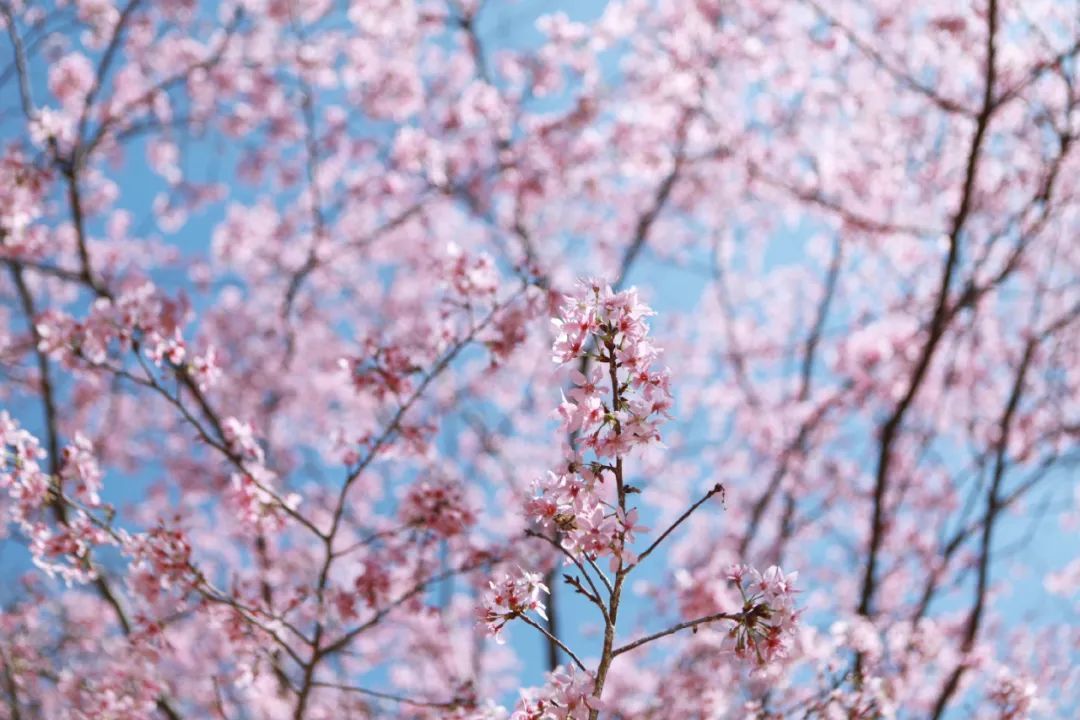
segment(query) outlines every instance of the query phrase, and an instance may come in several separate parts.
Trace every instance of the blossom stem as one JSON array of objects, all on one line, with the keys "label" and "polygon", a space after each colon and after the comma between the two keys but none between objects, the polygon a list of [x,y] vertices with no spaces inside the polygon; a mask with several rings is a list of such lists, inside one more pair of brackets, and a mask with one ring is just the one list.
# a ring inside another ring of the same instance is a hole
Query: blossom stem
[{"label": "blossom stem", "polygon": [[560,649],[567,654],[580,669],[587,672],[587,668],[579,658],[564,643],[549,631],[526,615],[523,614],[519,616],[529,625],[533,627],[543,634],[547,639],[557,644]]},{"label": "blossom stem", "polygon": [[528,528],[525,532],[527,536],[541,539],[549,543],[567,557],[579,570],[585,578],[593,594],[584,593],[586,597],[596,605],[600,609],[606,620],[607,616],[607,611],[600,599],[600,593],[591,577],[579,560],[566,550],[560,543],[544,534]]},{"label": "blossom stem", "polygon": [[380,699],[414,706],[441,709],[454,709],[460,706],[457,701],[440,702],[416,700],[401,696],[364,688],[342,684],[318,681],[314,681],[310,684],[314,687],[339,690],[340,691],[360,694]]},{"label": "blossom stem", "polygon": [[613,650],[612,656],[616,656],[628,652],[653,641],[675,633],[681,630],[691,628],[719,620],[739,620],[740,614],[724,613],[715,614],[678,624],[667,629],[644,637]]},{"label": "blossom stem", "polygon": [[703,497],[691,506],[670,526],[639,556],[638,560],[631,568],[641,564],[665,539],[699,507],[716,494],[723,493],[724,489],[722,485],[718,483],[703,496]]}]

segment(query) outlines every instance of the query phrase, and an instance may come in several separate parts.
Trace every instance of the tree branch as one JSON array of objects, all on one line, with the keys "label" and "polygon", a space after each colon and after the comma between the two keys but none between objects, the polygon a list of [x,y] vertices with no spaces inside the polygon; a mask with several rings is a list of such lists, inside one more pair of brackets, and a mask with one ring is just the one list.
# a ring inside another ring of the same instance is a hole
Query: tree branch
[{"label": "tree branch", "polygon": [[740,619],[740,614],[724,613],[718,613],[678,624],[667,629],[644,637],[613,650],[613,655],[617,656],[635,649],[656,640],[686,629],[694,628],[700,625],[721,620],[731,620],[736,621]]}]

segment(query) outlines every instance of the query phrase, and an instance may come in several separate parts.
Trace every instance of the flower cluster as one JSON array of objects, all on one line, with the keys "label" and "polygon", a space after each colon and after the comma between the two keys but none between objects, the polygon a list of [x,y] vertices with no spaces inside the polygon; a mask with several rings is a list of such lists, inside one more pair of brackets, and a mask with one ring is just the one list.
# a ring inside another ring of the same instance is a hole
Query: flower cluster
[{"label": "flower cluster", "polygon": [[[0,449],[4,453],[0,468],[0,488],[11,502],[7,508],[5,520],[15,523],[28,538],[30,551],[35,564],[51,576],[58,576],[68,584],[88,582],[97,576],[90,559],[90,551],[93,546],[107,542],[109,536],[82,510],[74,507],[58,525],[50,522],[51,513],[42,512],[57,499],[55,480],[38,465],[46,456],[37,438],[20,426],[4,411],[0,416]],[[76,481],[76,495],[97,505],[97,492],[100,486],[100,472],[90,452],[89,442],[80,435],[75,446],[65,448],[61,475]]]},{"label": "flower cluster", "polygon": [[49,173],[35,166],[22,152],[14,148],[8,148],[0,156],[0,251],[6,256],[34,255],[45,246],[46,234],[43,227],[33,223],[41,216],[43,197],[48,185]]},{"label": "flower cluster", "polygon": [[222,423],[222,429],[228,448],[244,471],[232,473],[230,489],[225,496],[241,523],[248,527],[263,530],[281,529],[284,522],[284,510],[295,511],[301,501],[298,493],[290,493],[282,497],[273,489],[277,481],[277,475],[265,466],[265,455],[255,436],[254,431],[250,424],[229,416]]},{"label": "flower cluster", "polygon": [[[633,533],[647,530],[637,525],[637,511],[616,507],[605,501],[598,486],[616,470],[609,460],[660,440],[659,427],[672,403],[669,371],[652,369],[661,352],[647,339],[648,325],[644,319],[653,314],[632,289],[616,293],[609,287],[596,281],[582,283],[579,294],[565,298],[554,322],[559,331],[553,345],[553,359],[560,364],[581,358],[583,367],[569,373],[574,385],[557,410],[566,431],[577,435],[578,453],[563,474],[549,473],[533,482],[533,497],[526,502],[526,513],[544,529],[558,529],[564,548],[572,554],[610,555],[612,567],[637,561],[628,547],[633,541]],[[595,458],[585,462],[582,452],[592,450]]]},{"label": "flower cluster", "polygon": [[654,313],[639,300],[636,288],[616,293],[610,287],[594,281],[584,284],[583,292],[567,298],[561,306],[559,317],[552,320],[558,330],[553,349],[553,359],[560,364],[587,357],[597,362],[584,373],[576,369],[571,375],[575,386],[559,407],[558,413],[568,431],[579,433],[584,447],[591,449],[601,458],[625,455],[634,449],[660,440],[659,425],[667,416],[672,403],[669,370],[652,370],[661,352],[647,338],[648,326],[644,319]]},{"label": "flower cluster", "polygon": [[[39,349],[56,357],[69,366],[75,366],[80,361],[94,365],[103,365],[114,345],[126,350],[139,343],[145,346],[145,354],[158,366],[168,364],[186,371],[194,371],[204,385],[217,377],[218,371],[213,350],[202,356],[192,356],[185,344],[179,329],[189,309],[186,301],[170,299],[149,281],[124,289],[116,298],[100,297],[94,301],[85,320],[78,320],[62,312],[51,310],[44,313],[37,319],[36,328],[40,340]],[[181,365],[186,358],[189,364]]]},{"label": "flower cluster", "polygon": [[226,500],[241,523],[246,527],[260,531],[269,531],[281,529],[285,521],[285,511],[295,511],[300,503],[300,496],[296,493],[290,493],[284,497],[279,497],[271,488],[278,477],[263,465],[257,465],[242,473],[234,473],[231,477],[231,483],[226,496]]},{"label": "flower cluster", "polygon": [[80,510],[76,510],[68,516],[65,522],[55,525],[38,522],[23,527],[30,537],[30,550],[34,564],[51,576],[61,577],[66,584],[90,582],[99,577],[89,555],[94,547],[110,542],[110,536],[89,516]]},{"label": "flower cluster", "polygon": [[264,453],[255,436],[254,430],[250,423],[234,417],[227,417],[222,422],[222,432],[230,450],[244,460],[260,464],[264,462]]},{"label": "flower cluster", "polygon": [[500,644],[504,642],[500,632],[510,620],[526,615],[529,611],[533,611],[546,620],[546,607],[541,599],[541,594],[549,593],[549,589],[543,583],[541,574],[527,572],[520,568],[512,573],[504,572],[498,581],[493,580],[489,582],[489,589],[484,595],[479,612],[480,622],[484,623]]},{"label": "flower cluster", "polygon": [[493,366],[497,366],[507,360],[515,349],[525,342],[528,335],[527,329],[530,322],[538,310],[539,304],[535,295],[521,303],[515,303],[498,313],[488,330],[482,334],[482,341],[491,353]]},{"label": "flower cluster", "polygon": [[736,585],[743,600],[742,610],[736,623],[728,632],[728,639],[736,655],[759,667],[763,667],[788,657],[799,614],[794,603],[796,573],[785,574],[778,566],[771,566],[763,574],[745,565],[732,565],[728,570],[727,579]]},{"label": "flower cluster", "polygon": [[99,494],[101,487],[102,472],[96,458],[93,454],[93,447],[89,439],[81,433],[76,433],[73,444],[62,449],[60,475],[66,488],[70,487],[75,498],[87,506],[96,508],[101,502]]},{"label": "flower cluster", "polygon": [[466,303],[475,300],[490,300],[494,298],[498,285],[499,276],[492,257],[485,253],[473,255],[464,251],[455,243],[449,243],[446,249],[446,255],[440,270],[455,300]]},{"label": "flower cluster", "polygon": [[647,532],[648,528],[638,525],[638,513],[636,508],[626,512],[617,507],[612,510],[598,497],[596,484],[599,473],[584,465],[577,472],[558,474],[551,472],[533,482],[534,496],[526,502],[525,511],[541,528],[558,530],[563,548],[573,555],[583,553],[593,557],[610,555],[613,569],[619,562],[634,563],[638,558],[628,547],[634,540],[634,532]]},{"label": "flower cluster", "polygon": [[155,338],[155,342],[147,349],[146,354],[154,364],[160,366],[166,363],[175,366],[182,364],[186,356],[186,346],[179,328],[176,328],[173,336],[159,336]]},{"label": "flower cluster", "polygon": [[203,354],[191,354],[178,326],[171,335],[152,332],[147,336],[148,346],[146,356],[158,367],[167,367],[179,373],[185,373],[194,379],[200,391],[205,391],[217,383],[222,374],[215,349],[210,345]]},{"label": "flower cluster", "polygon": [[399,513],[403,521],[410,526],[427,530],[438,536],[446,538],[460,534],[475,522],[475,513],[468,503],[462,483],[449,478],[427,478],[417,482],[411,487],[403,500]]},{"label": "flower cluster", "polygon": [[900,363],[913,361],[911,355],[917,343],[913,341],[919,330],[918,324],[911,316],[884,317],[852,332],[843,342],[836,359],[836,370],[850,376],[857,389],[865,391],[872,387],[875,377],[888,377],[886,370]]},{"label": "flower cluster", "polygon": [[594,695],[595,679],[591,674],[578,671],[571,665],[569,669],[559,668],[548,675],[548,683],[539,691],[531,693],[520,701],[510,720],[586,720],[592,710],[602,710],[603,706],[599,698]]},{"label": "flower cluster", "polygon": [[380,605],[390,593],[392,586],[392,578],[388,567],[377,556],[373,555],[360,564],[357,570],[358,573],[353,582],[353,587],[356,595],[365,602],[367,606],[374,608]]},{"label": "flower cluster", "polygon": [[1037,685],[1029,678],[1012,674],[1005,668],[1001,668],[987,689],[987,695],[990,702],[994,705],[1000,720],[1022,720],[1029,717],[1039,704],[1038,689]]},{"label": "flower cluster", "polygon": [[192,547],[183,530],[163,524],[147,532],[124,538],[123,544],[124,552],[131,557],[129,583],[135,593],[152,606],[156,606],[166,593],[173,590],[182,595],[197,585],[197,575],[191,563]]},{"label": "flower cluster", "polygon": [[[38,463],[47,457],[37,438],[22,428],[5,412],[0,412],[0,450],[3,454],[0,464],[0,488],[11,503],[7,507],[4,520],[15,523],[26,536],[34,563],[51,576],[61,577],[67,584],[90,582],[98,576],[90,555],[94,546],[112,543],[112,536],[82,508],[100,507],[101,472],[89,440],[78,432],[74,443],[61,450],[59,477],[51,477]],[[65,505],[65,483],[72,486],[72,497],[83,505]],[[62,512],[52,513],[57,508],[63,508]]]},{"label": "flower cluster", "polygon": [[55,62],[50,69],[49,76],[49,89],[65,108],[77,106],[82,102],[91,89],[94,83],[94,67],[89,58],[80,53],[69,53]]},{"label": "flower cluster", "polygon": [[356,391],[372,393],[376,399],[382,400],[389,396],[399,398],[407,395],[414,389],[412,377],[421,369],[416,363],[412,351],[403,345],[391,344],[383,346],[371,338],[363,342],[363,351],[356,355],[339,359],[339,367],[348,374]]},{"label": "flower cluster", "polygon": [[64,668],[57,677],[57,689],[59,694],[72,709],[57,716],[74,720],[138,720],[153,716],[158,700],[167,687],[145,655],[134,651],[124,655],[120,648],[114,648],[115,656],[95,667]]},{"label": "flower cluster", "polygon": [[6,493],[11,503],[7,509],[7,520],[25,526],[49,500],[52,482],[49,476],[40,466],[39,462],[45,458],[45,453],[36,437],[21,427],[7,412],[0,413],[0,450],[4,454],[0,463],[0,489]]}]

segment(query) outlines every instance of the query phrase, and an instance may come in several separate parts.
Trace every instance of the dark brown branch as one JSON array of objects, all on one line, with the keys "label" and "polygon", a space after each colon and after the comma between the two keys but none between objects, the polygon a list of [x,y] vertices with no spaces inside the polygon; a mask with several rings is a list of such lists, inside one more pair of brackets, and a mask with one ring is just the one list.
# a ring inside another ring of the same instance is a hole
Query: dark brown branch
[{"label": "dark brown branch", "polygon": [[13,48],[15,57],[15,65],[21,105],[25,117],[31,121],[34,117],[35,111],[32,97],[25,49],[17,30],[15,18],[7,2],[0,5],[0,14],[4,19]]},{"label": "dark brown branch", "polygon": [[748,170],[751,176],[767,185],[803,202],[815,205],[835,215],[851,228],[867,233],[880,234],[904,234],[916,236],[935,235],[942,231],[933,228],[905,223],[896,223],[878,220],[847,207],[834,200],[828,198],[819,191],[801,188],[760,168],[751,161],[748,165]]},{"label": "dark brown branch", "polygon": [[[823,404],[802,423],[793,442],[784,449],[778,466],[772,475],[765,490],[753,506],[747,529],[740,542],[738,556],[745,557],[761,523],[772,499],[786,475],[792,457],[806,452],[812,430],[820,423],[824,416],[843,395],[838,392],[833,398]],[[842,261],[842,242],[839,236],[835,240],[833,253],[825,280],[825,289],[821,300],[818,305],[815,320],[804,344],[803,360],[800,371],[800,384],[796,399],[803,403],[809,398],[812,386],[812,376],[818,348],[837,287]]]},{"label": "dark brown branch", "polygon": [[3,675],[5,690],[8,697],[8,708],[10,720],[22,720],[18,690],[13,672],[13,668],[8,658],[7,654],[0,649],[0,662],[3,666]]},{"label": "dark brown branch", "polygon": [[639,217],[632,239],[623,256],[616,281],[613,285],[613,289],[618,291],[625,285],[631,268],[640,253],[646,245],[651,229],[670,198],[671,193],[680,175],[683,163],[682,138],[687,119],[685,117],[679,131],[680,135],[679,144],[676,150],[672,168],[660,183],[655,194],[652,204],[647,211]]},{"label": "dark brown branch", "polygon": [[79,155],[82,162],[92,154],[116,121],[124,117],[140,105],[151,101],[154,96],[167,90],[189,77],[198,70],[208,70],[218,63],[228,48],[244,15],[242,9],[238,8],[224,31],[224,36],[221,42],[209,56],[186,67],[179,72],[162,80],[138,97],[125,104],[102,120],[91,137],[86,140],[79,134],[81,151]]},{"label": "dark brown branch", "polygon": [[374,616],[323,647],[317,653],[318,658],[322,658],[343,650],[357,637],[368,630],[379,622],[388,614],[432,585],[454,576],[471,572],[497,561],[500,558],[490,558],[485,560],[447,570],[431,576],[417,583],[407,591],[376,612]]},{"label": "dark brown branch", "polygon": [[873,497],[873,514],[866,557],[865,571],[858,607],[859,614],[867,616],[871,615],[877,584],[877,564],[886,529],[886,504],[894,446],[906,415],[915,400],[949,322],[949,295],[959,258],[960,238],[974,201],[974,191],[983,144],[994,107],[994,88],[996,76],[996,40],[998,21],[997,0],[991,0],[987,18],[988,30],[983,99],[968,155],[961,199],[948,238],[949,247],[942,272],[933,315],[930,322],[926,341],[922,348],[905,393],[881,428]]},{"label": "dark brown branch", "polygon": [[671,525],[644,551],[640,555],[637,562],[628,569],[632,569],[637,566],[643,561],[676,529],[687,519],[703,504],[715,495],[724,493],[724,487],[718,483],[700,499],[692,505]]},{"label": "dark brown branch", "polygon": [[310,197],[313,232],[313,238],[305,262],[291,278],[287,288],[281,314],[287,326],[285,365],[290,366],[295,350],[295,331],[291,324],[292,309],[303,279],[318,267],[318,256],[322,243],[326,240],[327,226],[319,180],[319,153],[317,123],[312,89],[303,76],[300,54],[303,49],[304,38],[295,17],[293,17],[294,30],[301,42],[297,44],[295,61],[298,67],[297,75],[301,86],[301,112],[304,122],[305,169]]},{"label": "dark brown branch", "polygon": [[1007,450],[1013,421],[1022,396],[1027,372],[1037,347],[1037,341],[1032,339],[1027,344],[1000,424],[993,477],[987,496],[987,511],[982,532],[973,607],[968,615],[960,648],[961,660],[949,676],[935,704],[933,719],[939,720],[953,697],[967,668],[967,656],[972,650],[980,628],[988,592],[992,543],[994,526],[1002,508],[1000,490],[1007,464]]},{"label": "dark brown branch", "polygon": [[[527,528],[525,532],[526,536],[543,540],[567,557],[578,569],[585,578],[592,592],[588,593],[582,587],[577,589],[581,593],[598,607],[606,620],[607,612],[601,598],[601,594],[583,564],[572,554],[563,547],[560,543],[544,534]],[[554,575],[554,570],[548,574],[549,577]]]},{"label": "dark brown branch", "polygon": [[539,631],[551,642],[555,644],[582,670],[588,672],[587,668],[572,650],[568,647],[556,636],[526,615],[520,615],[521,619],[526,623]]},{"label": "dark brown branch", "polygon": [[[344,515],[348,491],[354,482],[378,456],[384,446],[391,441],[398,431],[405,415],[424,394],[431,383],[445,371],[457,357],[498,315],[505,307],[514,302],[525,291],[524,287],[502,303],[496,304],[485,318],[436,362],[406,400],[400,406],[360,463],[347,476],[341,487],[333,514],[329,531],[323,535],[324,557],[316,585],[317,606],[322,607],[331,567],[336,556],[333,550],[333,543]],[[304,667],[304,675],[297,699],[294,720],[301,720],[308,700],[316,666],[329,650],[321,648],[324,626],[317,621],[312,644],[314,648],[311,659]],[[352,637],[347,636],[336,642],[346,644]],[[376,615],[376,619],[380,619],[384,613]]]},{"label": "dark brown branch", "polygon": [[[58,416],[53,383],[48,359],[41,347],[42,338],[36,326],[37,312],[32,295],[25,282],[22,268],[14,265],[9,266],[34,345],[34,354],[37,362],[45,425],[46,444],[49,460],[50,475],[56,486],[55,497],[49,503],[58,523],[68,525],[67,507],[63,502],[63,492],[60,486],[60,449]],[[125,636],[132,632],[132,625],[116,593],[103,575],[98,574],[93,583],[99,594],[112,609]],[[158,699],[158,708],[171,720],[180,720],[180,716],[167,699],[163,697]]]},{"label": "dark brown branch", "polygon": [[70,163],[73,168],[80,168],[84,158],[84,139],[92,108],[98,94],[104,85],[106,76],[116,54],[120,47],[120,41],[126,26],[141,0],[130,0],[119,15],[108,44],[97,66],[93,82],[85,97],[75,136],[76,140]]},{"label": "dark brown branch", "polygon": [[[625,286],[631,269],[647,244],[652,229],[657,219],[669,201],[673,189],[682,171],[685,158],[683,148],[689,115],[682,117],[677,132],[677,141],[672,168],[657,187],[650,207],[639,217],[633,234],[620,262],[619,273],[612,286],[617,292]],[[554,572],[545,574],[545,583],[551,590],[547,627],[552,636],[558,637],[557,626],[557,584]],[[549,670],[554,671],[558,665],[558,646],[550,641],[547,654]],[[585,352],[578,363],[578,371],[586,375],[589,369],[591,353]],[[602,579],[613,596],[616,586],[621,584],[617,576],[615,586],[600,572]],[[621,504],[625,502],[625,496],[622,490],[621,463],[619,459],[618,483]],[[527,234],[519,230],[518,234],[526,244],[527,254],[531,254],[531,248],[527,242]],[[614,618],[609,615],[605,617],[606,624],[613,624]],[[617,382],[613,382],[613,387],[617,387]]]},{"label": "dark brown branch", "polygon": [[941,95],[934,89],[926,86],[916,80],[908,71],[894,66],[883,54],[861,38],[858,34],[837,19],[815,0],[806,0],[823,18],[828,24],[836,28],[857,48],[891,76],[900,84],[930,100],[933,104],[948,113],[961,115],[970,118],[975,114],[959,103]]},{"label": "dark brown branch", "polygon": [[701,625],[720,620],[731,620],[736,621],[740,619],[740,615],[729,613],[718,613],[678,624],[667,629],[644,637],[613,650],[615,656],[628,652],[641,646],[685,629],[690,629]]},{"label": "dark brown branch", "polygon": [[349,685],[319,681],[313,681],[312,686],[318,688],[332,689],[344,692],[360,694],[382,700],[421,707],[451,710],[461,707],[458,701],[439,702],[418,700],[379,691]]}]

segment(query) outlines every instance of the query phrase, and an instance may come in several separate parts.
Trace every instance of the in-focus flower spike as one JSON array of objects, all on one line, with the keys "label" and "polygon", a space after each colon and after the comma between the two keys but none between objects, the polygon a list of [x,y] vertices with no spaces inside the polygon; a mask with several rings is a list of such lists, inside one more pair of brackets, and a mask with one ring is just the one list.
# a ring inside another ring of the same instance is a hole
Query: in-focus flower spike
[{"label": "in-focus flower spike", "polygon": [[543,576],[539,573],[530,573],[519,567],[511,572],[503,572],[500,578],[489,581],[489,589],[484,595],[479,612],[479,619],[500,644],[506,642],[500,633],[507,623],[532,611],[547,621],[546,607],[541,598],[542,594],[549,594],[549,588],[542,582]]}]

